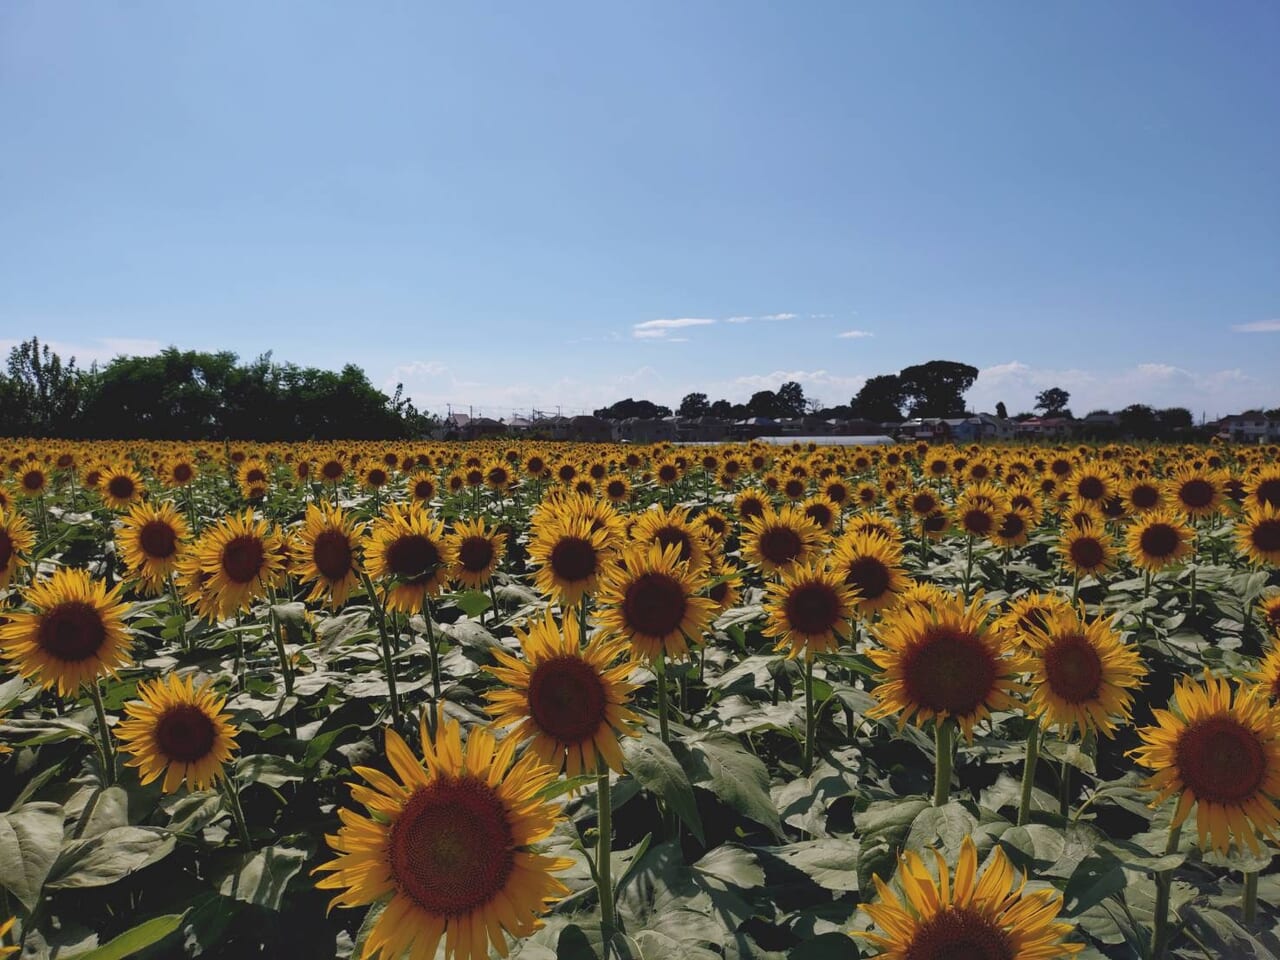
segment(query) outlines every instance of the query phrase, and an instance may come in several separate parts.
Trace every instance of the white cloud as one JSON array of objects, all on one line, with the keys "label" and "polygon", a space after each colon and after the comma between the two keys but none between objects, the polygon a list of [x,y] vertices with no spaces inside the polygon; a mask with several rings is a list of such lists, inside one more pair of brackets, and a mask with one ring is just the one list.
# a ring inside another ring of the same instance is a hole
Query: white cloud
[{"label": "white cloud", "polygon": [[1033,367],[1018,360],[981,369],[976,383],[966,395],[967,406],[975,410],[992,410],[997,402],[1004,401],[1010,413],[1033,409],[1037,393],[1050,387],[1061,387],[1071,394],[1070,406],[1078,417],[1098,407],[1116,411],[1136,402],[1159,407],[1185,406],[1198,418],[1202,413],[1210,419],[1272,402],[1274,391],[1270,385],[1238,369],[1198,372],[1164,363],[1148,362],[1112,372],[1096,373],[1073,368],[1059,369]]},{"label": "white cloud", "polygon": [[843,339],[856,339],[869,338],[874,336],[873,332],[861,330],[849,330],[838,334],[837,337]]},{"label": "white cloud", "polygon": [[1233,332],[1242,333],[1259,333],[1280,332],[1280,319],[1273,319],[1269,320],[1253,322],[1244,324],[1234,325],[1232,327]]},{"label": "white cloud", "polygon": [[724,319],[726,323],[735,324],[740,324],[749,322],[754,318],[750,316],[732,316]]},{"label": "white cloud", "polygon": [[676,318],[672,319],[659,319],[633,324],[633,336],[638,339],[665,339],[671,330],[697,326],[703,326],[715,324],[716,320],[712,318]]},{"label": "white cloud", "polygon": [[[159,353],[166,346],[161,341],[141,338],[114,338],[108,337],[80,343],[41,339],[42,348],[45,344],[65,362],[74,357],[79,368],[86,368],[93,362],[104,364],[119,356],[147,356]],[[23,341],[13,339],[0,339],[0,352],[5,354]]]},{"label": "white cloud", "polygon": [[764,315],[759,318],[764,321],[782,321],[794,319],[799,315],[793,313],[775,313],[777,314]]}]

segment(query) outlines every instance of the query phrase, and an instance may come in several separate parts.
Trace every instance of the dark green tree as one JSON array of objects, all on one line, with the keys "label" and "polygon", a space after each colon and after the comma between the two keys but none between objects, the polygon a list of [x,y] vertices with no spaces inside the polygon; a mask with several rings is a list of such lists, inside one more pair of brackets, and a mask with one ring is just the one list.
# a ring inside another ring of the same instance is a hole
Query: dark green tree
[{"label": "dark green tree", "polygon": [[953,361],[936,360],[902,369],[899,374],[904,397],[912,417],[925,417],[942,418],[962,415],[965,409],[963,395],[974,383],[978,374],[977,367]]},{"label": "dark green tree", "polygon": [[694,392],[685,395],[676,411],[678,416],[691,419],[706,416],[710,411],[710,404],[705,393]]},{"label": "dark green tree", "polygon": [[853,417],[880,423],[889,422],[900,422],[902,418],[901,408],[904,400],[904,395],[902,383],[898,375],[889,374],[871,377],[864,384],[858,393],[850,402],[850,408]]},{"label": "dark green tree", "polygon": [[1067,409],[1070,396],[1069,392],[1058,387],[1052,387],[1038,393],[1035,409],[1043,411],[1045,417],[1055,417],[1062,416]]}]

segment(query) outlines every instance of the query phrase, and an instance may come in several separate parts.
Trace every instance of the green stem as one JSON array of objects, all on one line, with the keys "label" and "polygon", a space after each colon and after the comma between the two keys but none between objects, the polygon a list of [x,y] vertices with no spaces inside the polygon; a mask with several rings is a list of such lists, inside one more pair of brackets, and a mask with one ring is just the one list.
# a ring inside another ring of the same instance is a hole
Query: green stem
[{"label": "green stem", "polygon": [[108,724],[99,680],[95,677],[91,682],[91,690],[96,714],[102,752],[102,765],[104,781],[107,786],[114,785],[116,778],[116,769],[115,756]]},{"label": "green stem", "polygon": [[1197,588],[1197,568],[1193,565],[1191,569],[1190,576],[1189,610],[1191,615],[1194,616],[1195,612]]},{"label": "green stem", "polygon": [[1061,762],[1059,790],[1059,799],[1060,813],[1064,818],[1068,815],[1070,807],[1071,783],[1071,766],[1065,759]]},{"label": "green stem", "polygon": [[441,677],[439,661],[438,643],[435,632],[429,599],[424,598],[423,612],[430,655],[432,676],[433,704],[433,712],[438,706],[441,695]]},{"label": "green stem", "polygon": [[[1160,871],[1156,876],[1156,884],[1157,888],[1150,956],[1150,960],[1160,960],[1169,944],[1168,911],[1171,894],[1173,870]],[[1170,827],[1165,850],[1166,855],[1176,853],[1179,844],[1181,827]]]},{"label": "green stem", "polygon": [[811,652],[806,651],[804,661],[805,728],[805,737],[803,761],[803,773],[807,776],[812,772],[815,744],[816,728],[814,706],[813,681],[813,656]]},{"label": "green stem", "polygon": [[381,644],[384,671],[386,675],[389,691],[390,706],[392,713],[393,724],[398,730],[400,722],[400,705],[397,691],[389,638],[385,624],[386,615],[383,605],[367,573],[361,571],[361,578],[370,601],[374,608]]},{"label": "green stem", "polygon": [[279,621],[274,611],[275,598],[273,596],[271,605],[269,609],[269,624],[280,663],[285,686],[286,696],[292,696],[294,683],[294,678],[292,668],[289,662],[282,635]]},{"label": "green stem", "polygon": [[936,756],[935,783],[933,800],[934,806],[942,806],[948,802],[951,782],[953,761],[952,757],[953,737],[953,727],[950,720],[935,718],[935,738]]},{"label": "green stem", "polygon": [[1243,917],[1246,924],[1251,924],[1255,922],[1257,913],[1257,901],[1258,871],[1245,871],[1244,876],[1244,886],[1242,902]]},{"label": "green stem", "polygon": [[1017,825],[1022,827],[1028,822],[1039,750],[1040,726],[1037,719],[1027,735],[1026,755],[1020,797]]},{"label": "green stem", "polygon": [[598,833],[596,855],[596,868],[601,917],[601,930],[605,960],[610,956],[610,947],[616,928],[616,917],[611,876],[611,796],[610,771],[602,760],[598,779],[597,804],[598,812]]},{"label": "green stem", "polygon": [[665,650],[660,650],[654,662],[658,699],[658,714],[660,729],[660,735],[662,742],[666,744],[670,744],[670,736],[668,714],[668,701],[665,668]]},{"label": "green stem", "polygon": [[972,569],[973,545],[974,539],[971,535],[967,537],[966,558],[966,562],[963,586],[963,595],[966,601],[969,599],[969,595]]},{"label": "green stem", "polygon": [[1139,639],[1145,638],[1148,621],[1148,615],[1147,600],[1149,599],[1151,587],[1151,573],[1148,569],[1144,575],[1144,582],[1143,605],[1140,630]]},{"label": "green stem", "polygon": [[237,828],[242,843],[246,849],[252,849],[252,842],[239,798],[239,790],[235,780],[235,773],[234,769],[224,777],[219,779],[229,808]]}]

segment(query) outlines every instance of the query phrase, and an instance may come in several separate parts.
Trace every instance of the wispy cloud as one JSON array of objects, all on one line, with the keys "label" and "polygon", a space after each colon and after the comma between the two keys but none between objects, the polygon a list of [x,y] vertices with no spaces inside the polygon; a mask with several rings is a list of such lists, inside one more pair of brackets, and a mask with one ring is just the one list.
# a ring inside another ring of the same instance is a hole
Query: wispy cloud
[{"label": "wispy cloud", "polygon": [[856,339],[869,338],[875,335],[869,331],[855,329],[839,333],[836,337],[843,339]]},{"label": "wispy cloud", "polygon": [[748,323],[754,318],[750,316],[732,316],[725,319],[726,323],[737,324]]},{"label": "wispy cloud", "polygon": [[764,315],[758,318],[763,321],[784,321],[794,319],[799,315],[794,313],[778,313],[774,314]]},{"label": "wispy cloud", "polygon": [[632,329],[633,337],[639,339],[667,339],[671,331],[690,327],[711,325],[717,322],[714,318],[674,318],[670,319],[658,319],[635,324]]},{"label": "wispy cloud", "polygon": [[1233,325],[1231,329],[1235,332],[1240,333],[1267,333],[1280,332],[1280,319],[1273,319],[1269,320],[1253,322],[1245,324]]}]

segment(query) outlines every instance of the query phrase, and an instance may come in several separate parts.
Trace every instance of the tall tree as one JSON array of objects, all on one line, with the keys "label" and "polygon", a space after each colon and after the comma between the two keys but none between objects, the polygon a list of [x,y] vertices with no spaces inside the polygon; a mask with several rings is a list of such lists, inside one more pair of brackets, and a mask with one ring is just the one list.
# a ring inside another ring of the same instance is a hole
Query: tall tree
[{"label": "tall tree", "polygon": [[806,402],[802,386],[798,382],[790,381],[782,384],[776,395],[778,408],[782,417],[802,417],[805,412]]},{"label": "tall tree", "polygon": [[978,374],[977,367],[953,361],[936,360],[902,369],[899,374],[905,400],[908,402],[911,416],[940,418],[962,415],[965,409],[963,395],[974,383]]},{"label": "tall tree", "polygon": [[705,393],[694,392],[684,396],[676,412],[678,416],[691,419],[706,416],[710,411],[710,404]]},{"label": "tall tree", "polygon": [[853,417],[881,423],[886,422],[900,422],[902,418],[901,408],[904,400],[903,387],[900,379],[895,373],[871,377],[863,385],[859,392],[850,402],[850,409]]},{"label": "tall tree", "polygon": [[1008,416],[1006,405],[1002,401],[996,403],[995,413],[998,418],[1007,420]]},{"label": "tall tree", "polygon": [[752,417],[761,417],[775,419],[782,416],[786,416],[775,392],[770,390],[762,390],[753,394],[747,404],[748,415]]},{"label": "tall tree", "polygon": [[83,399],[84,375],[77,367],[74,357],[64,364],[60,356],[35,336],[11,348],[7,365],[7,376],[0,375],[0,435],[51,437],[70,435],[79,416]]},{"label": "tall tree", "polygon": [[1054,417],[1063,415],[1067,408],[1070,397],[1069,392],[1058,387],[1051,387],[1037,394],[1035,409],[1043,411],[1045,417]]}]

